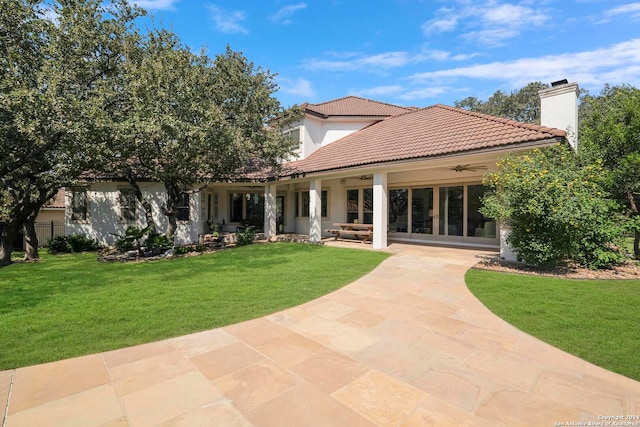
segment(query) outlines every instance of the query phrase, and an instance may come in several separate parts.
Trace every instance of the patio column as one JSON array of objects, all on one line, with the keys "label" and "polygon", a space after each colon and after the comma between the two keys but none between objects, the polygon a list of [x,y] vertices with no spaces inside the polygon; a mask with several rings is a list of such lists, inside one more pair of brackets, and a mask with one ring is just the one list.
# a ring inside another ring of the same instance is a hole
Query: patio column
[{"label": "patio column", "polygon": [[373,249],[383,249],[387,247],[388,213],[387,176],[387,172],[382,173],[375,173],[373,177],[373,224],[374,228],[373,233]]},{"label": "patio column", "polygon": [[275,237],[277,233],[276,218],[277,214],[276,195],[277,190],[277,186],[274,182],[274,184],[269,184],[265,186],[264,223],[264,233],[266,238],[269,239]]},{"label": "patio column", "polygon": [[309,197],[309,240],[313,243],[321,242],[321,180],[317,179],[310,182]]}]

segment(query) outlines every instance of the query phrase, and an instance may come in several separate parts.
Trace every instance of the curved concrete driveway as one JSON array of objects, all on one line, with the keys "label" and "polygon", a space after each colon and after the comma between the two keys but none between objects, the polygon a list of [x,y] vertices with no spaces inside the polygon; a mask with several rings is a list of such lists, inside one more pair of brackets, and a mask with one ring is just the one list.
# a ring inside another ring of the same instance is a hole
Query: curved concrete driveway
[{"label": "curved concrete driveway", "polygon": [[402,245],[390,246],[395,254],[370,274],[340,290],[296,308],[233,326],[126,349],[0,373],[0,411],[9,399],[5,426],[246,426],[420,426],[437,425],[466,426],[552,426],[570,422],[604,422],[603,417],[640,414],[640,383],[604,370],[547,345],[523,333],[493,315],[469,293],[464,284],[463,273],[483,255],[477,251]]}]

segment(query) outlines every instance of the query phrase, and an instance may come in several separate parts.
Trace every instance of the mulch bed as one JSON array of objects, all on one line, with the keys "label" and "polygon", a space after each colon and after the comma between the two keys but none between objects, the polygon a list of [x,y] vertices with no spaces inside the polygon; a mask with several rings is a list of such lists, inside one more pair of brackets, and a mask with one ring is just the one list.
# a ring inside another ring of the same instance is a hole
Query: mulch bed
[{"label": "mulch bed", "polygon": [[536,267],[522,263],[500,259],[499,256],[495,256],[486,258],[473,267],[477,269],[544,276],[568,278],[573,279],[640,279],[640,262],[636,261],[628,261],[609,269],[597,270],[593,270],[575,265],[569,264],[555,268],[547,269]]}]

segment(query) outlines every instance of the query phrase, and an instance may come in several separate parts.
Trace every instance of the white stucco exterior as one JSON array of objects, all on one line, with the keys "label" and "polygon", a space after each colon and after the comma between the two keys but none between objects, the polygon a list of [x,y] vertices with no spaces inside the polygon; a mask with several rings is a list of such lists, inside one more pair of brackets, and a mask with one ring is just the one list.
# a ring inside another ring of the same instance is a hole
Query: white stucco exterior
[{"label": "white stucco exterior", "polygon": [[[126,182],[97,182],[87,186],[87,220],[71,220],[71,207],[72,189],[67,189],[66,195],[65,230],[66,235],[77,234],[82,234],[95,239],[102,245],[113,245],[118,238],[118,235],[123,235],[128,226],[132,225],[142,228],[146,226],[143,207],[137,204],[136,221],[130,222],[121,220],[120,199],[120,188],[130,188]],[[176,245],[198,241],[200,217],[200,199],[191,194],[190,201],[190,221],[179,221],[175,236]],[[165,204],[166,196],[164,185],[160,183],[142,182],[140,186],[144,196],[152,206],[154,220],[160,232],[164,231],[167,226],[167,218],[161,214],[161,207]]]}]

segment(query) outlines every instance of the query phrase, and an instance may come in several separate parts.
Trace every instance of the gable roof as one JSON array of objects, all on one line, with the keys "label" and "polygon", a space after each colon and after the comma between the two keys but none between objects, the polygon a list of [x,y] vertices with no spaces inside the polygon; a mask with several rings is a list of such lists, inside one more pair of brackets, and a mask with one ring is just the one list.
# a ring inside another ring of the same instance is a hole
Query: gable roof
[{"label": "gable roof", "polygon": [[345,116],[388,117],[412,111],[413,109],[353,96],[345,97],[317,104],[306,103],[301,106],[306,112],[326,118],[333,116]]},{"label": "gable roof", "polygon": [[521,143],[544,142],[558,142],[566,138],[566,132],[537,125],[524,123],[438,104],[433,106],[388,118],[320,148],[303,160],[290,162],[286,169],[300,173],[318,172],[395,161],[434,157],[448,154],[470,152],[476,150],[510,146]]}]

